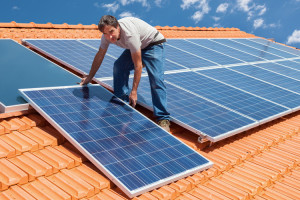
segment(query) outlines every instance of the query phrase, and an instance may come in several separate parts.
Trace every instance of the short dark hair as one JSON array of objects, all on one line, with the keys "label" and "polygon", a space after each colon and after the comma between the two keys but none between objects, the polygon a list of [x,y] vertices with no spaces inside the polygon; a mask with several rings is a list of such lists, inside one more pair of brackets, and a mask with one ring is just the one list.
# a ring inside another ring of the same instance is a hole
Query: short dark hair
[{"label": "short dark hair", "polygon": [[105,15],[103,16],[102,16],[98,24],[98,29],[102,32],[103,32],[104,26],[109,25],[110,25],[116,28],[120,25],[119,24],[117,20],[114,16],[109,15]]}]

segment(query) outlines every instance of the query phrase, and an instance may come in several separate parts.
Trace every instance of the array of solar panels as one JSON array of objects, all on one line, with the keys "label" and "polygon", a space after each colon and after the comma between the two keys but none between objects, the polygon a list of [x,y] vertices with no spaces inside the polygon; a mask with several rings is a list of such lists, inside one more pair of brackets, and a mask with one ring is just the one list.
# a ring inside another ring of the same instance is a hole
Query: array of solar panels
[{"label": "array of solar panels", "polygon": [[213,164],[198,153],[164,130],[134,109],[117,98],[110,92],[99,85],[91,85],[87,87],[76,86],[49,88],[25,89],[20,91],[28,101],[38,111],[57,129],[108,177],[116,184],[130,197],[138,195],[142,193],[169,183],[210,167]]},{"label": "array of solar panels", "polygon": [[[168,105],[173,121],[214,142],[297,110],[300,108],[300,51],[259,38],[249,39],[168,39],[166,46],[166,80],[168,96]],[[88,73],[94,56],[100,44],[100,40],[25,40],[27,44],[72,67],[83,73]],[[112,86],[112,75],[113,63],[122,52],[118,46],[111,45],[102,66],[96,75],[97,81]],[[146,74],[141,81],[138,94],[140,103],[150,108],[152,107],[150,89]]]}]

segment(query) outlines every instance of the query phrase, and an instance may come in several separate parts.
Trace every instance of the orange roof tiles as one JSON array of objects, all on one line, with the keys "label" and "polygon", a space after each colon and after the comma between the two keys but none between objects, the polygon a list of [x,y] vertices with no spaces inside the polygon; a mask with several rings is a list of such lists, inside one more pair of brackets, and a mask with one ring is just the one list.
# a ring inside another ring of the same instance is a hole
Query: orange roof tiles
[{"label": "orange roof tiles", "polygon": [[[218,200],[235,199],[255,199],[259,200],[272,199],[297,199],[300,195],[300,130],[300,111],[290,115],[232,137],[209,146],[205,143],[201,144],[197,143],[197,136],[177,125],[172,125],[172,131],[175,136],[201,154],[214,162],[214,166],[206,171],[200,172],[170,184],[133,198],[135,200],[161,200],[166,199],[187,200],[210,199]],[[41,116],[32,109],[28,111],[0,114],[0,199],[24,199],[28,200],[35,199],[62,199],[119,200],[129,199],[122,192],[75,148]],[[0,23],[0,38],[11,38],[19,42],[24,38],[100,38],[101,35],[96,25],[43,24],[10,22],[12,23]],[[255,37],[236,28],[165,27],[155,26],[168,38],[176,38],[251,37]],[[147,116],[152,115],[142,108],[140,110]]]}]

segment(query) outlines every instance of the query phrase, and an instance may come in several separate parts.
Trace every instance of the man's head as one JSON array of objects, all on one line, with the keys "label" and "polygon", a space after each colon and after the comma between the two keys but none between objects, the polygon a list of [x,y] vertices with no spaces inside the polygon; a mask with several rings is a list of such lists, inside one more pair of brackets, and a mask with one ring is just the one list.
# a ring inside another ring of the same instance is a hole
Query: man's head
[{"label": "man's head", "polygon": [[104,15],[100,20],[98,25],[98,29],[102,32],[107,40],[113,43],[115,43],[120,37],[120,27],[118,22],[116,18],[110,15]]}]

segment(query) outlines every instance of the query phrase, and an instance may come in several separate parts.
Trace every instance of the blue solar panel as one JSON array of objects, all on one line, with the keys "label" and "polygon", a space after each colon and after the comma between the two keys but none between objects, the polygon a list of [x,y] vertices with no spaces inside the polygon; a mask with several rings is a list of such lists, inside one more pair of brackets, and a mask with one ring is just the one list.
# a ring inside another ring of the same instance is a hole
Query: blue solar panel
[{"label": "blue solar panel", "polygon": [[[201,71],[201,73],[220,81],[244,90],[258,96],[287,107],[291,109],[296,109],[299,105],[300,99],[300,95],[280,88],[262,81],[252,78],[236,72],[229,69],[225,69],[211,70]],[[268,107],[265,108],[272,108],[272,106]],[[275,113],[277,109],[274,108]],[[272,112],[273,109],[269,110]],[[278,109],[282,111],[282,109]],[[281,108],[283,107],[278,107]]]},{"label": "blue solar panel", "polygon": [[266,63],[256,64],[254,65],[264,69],[282,74],[289,77],[299,80],[300,80],[300,70],[298,71],[294,68],[298,65],[300,69],[300,64],[295,63],[295,62],[288,61],[284,61],[282,62],[278,62],[272,63],[274,62]]},{"label": "blue solar panel", "polygon": [[[115,45],[110,45],[107,51],[107,54],[112,56],[116,59],[123,53],[124,49],[122,49],[122,48]],[[95,39],[93,40],[79,40],[80,42],[84,42],[83,43],[88,45],[93,48],[98,50],[100,46],[101,40],[99,39]]]},{"label": "blue solar panel", "polygon": [[198,44],[192,42],[192,40],[174,39],[169,39],[168,41],[168,45],[169,44],[185,51],[192,53],[201,57],[217,63],[221,65],[233,64],[237,63],[241,63],[242,61],[225,55],[209,49],[203,47]]},{"label": "blue solar panel", "polygon": [[57,65],[42,57],[25,47],[14,41],[9,39],[0,39],[0,51],[2,52],[0,55],[0,67],[1,71],[0,86],[0,112],[10,112],[23,110],[28,108],[28,104],[20,95],[18,91],[19,87],[33,87],[62,86],[73,85],[80,80],[80,78],[67,71],[63,69]]},{"label": "blue solar panel", "polygon": [[[246,66],[242,66],[232,67],[230,68],[248,75],[252,77],[254,77],[267,82],[281,87],[297,93],[300,94],[300,81],[290,78],[287,77],[270,71],[253,66],[248,65]],[[300,80],[300,75],[299,78]]]},{"label": "blue solar panel", "polygon": [[20,90],[22,94],[31,104],[36,109],[75,146],[130,197],[132,197],[171,182],[199,171],[210,167],[212,163],[190,148],[128,105],[118,99],[101,86],[90,86],[86,87],[74,86],[70,87],[31,89]]},{"label": "blue solar panel", "polygon": [[[65,64],[75,70],[81,73],[88,74],[90,70],[94,57],[97,52],[98,51],[94,49],[75,40],[25,40],[27,44],[36,48],[45,53],[51,57]],[[113,64],[115,59],[109,56],[105,56],[105,57],[100,68],[94,77],[97,78],[112,77],[113,69]]]},{"label": "blue solar panel", "polygon": [[[201,75],[194,72],[183,72],[185,73],[171,74],[166,74],[166,80],[190,91],[211,100],[229,108],[252,118],[259,121],[270,117],[271,116],[280,114],[288,110],[283,107],[258,97],[242,91],[219,82]],[[210,70],[201,70],[200,72],[207,75],[218,74],[215,76],[222,76],[222,72],[226,70],[221,68],[220,69]]]},{"label": "blue solar panel", "polygon": [[190,53],[188,53],[184,51],[171,46],[167,42],[165,50],[166,58],[167,59],[185,67],[189,68],[193,68],[206,67],[219,65],[217,63],[213,62],[211,62],[202,58],[196,56]]},{"label": "blue solar panel", "polygon": [[262,50],[255,49],[251,47],[238,43],[235,42],[231,40],[227,39],[211,39],[214,41],[220,44],[221,44],[237,49],[258,57],[261,59],[259,60],[270,60],[281,59],[281,57],[271,54],[269,52]]},{"label": "blue solar panel", "polygon": [[[206,137],[208,139],[215,142],[224,138],[237,133],[258,123],[257,122],[230,110],[202,98],[189,92],[174,86],[172,84],[166,83],[168,98],[168,110],[171,114],[172,121],[196,133]],[[152,99],[148,77],[142,77],[138,89],[138,102],[152,110]],[[104,83],[112,87],[113,81],[104,81]],[[132,79],[128,82],[131,83]]]},{"label": "blue solar panel", "polygon": [[283,65],[290,68],[294,69],[298,71],[300,71],[300,60],[299,60],[295,59],[297,60],[287,61],[280,61],[275,63],[282,65]]},{"label": "blue solar panel", "polygon": [[249,40],[265,45],[270,46],[274,48],[282,50],[293,54],[296,55],[300,56],[300,51],[293,48],[289,47],[279,44],[278,44],[274,42],[269,41],[271,40],[267,40],[259,38],[251,38],[253,39],[249,39]]},{"label": "blue solar panel", "polygon": [[257,43],[253,41],[246,39],[233,39],[231,40],[248,46],[253,47],[262,51],[264,51],[278,56],[282,58],[292,58],[296,56],[287,52],[276,49],[267,44],[263,44]]},{"label": "blue solar panel", "polygon": [[237,50],[230,47],[225,46],[215,42],[209,39],[189,39],[189,41],[191,41],[200,45],[204,46],[208,48],[224,54],[241,60],[247,62],[253,62],[260,61],[261,59],[261,58],[248,54],[248,53]]}]

